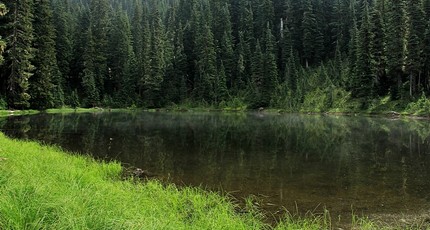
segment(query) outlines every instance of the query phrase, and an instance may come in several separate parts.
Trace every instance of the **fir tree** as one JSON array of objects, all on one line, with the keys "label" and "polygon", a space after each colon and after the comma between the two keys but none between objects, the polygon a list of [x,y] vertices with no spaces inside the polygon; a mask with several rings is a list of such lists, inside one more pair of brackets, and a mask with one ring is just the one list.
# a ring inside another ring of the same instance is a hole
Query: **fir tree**
[{"label": "fir tree", "polygon": [[265,106],[262,96],[263,93],[262,90],[264,82],[264,59],[263,52],[262,52],[259,40],[256,41],[256,46],[254,54],[252,58],[252,94],[251,103],[253,107],[258,107]]},{"label": "fir tree", "polygon": [[34,56],[34,49],[32,45],[34,39],[33,34],[33,27],[32,23],[33,17],[32,11],[33,7],[33,1],[29,0],[23,0],[21,1],[5,1],[6,5],[10,10],[6,17],[8,30],[6,32],[7,36],[6,61],[7,63],[3,66],[7,69],[1,71],[4,81],[2,85],[7,88],[2,92],[5,92],[8,100],[8,105],[13,108],[22,109],[30,107],[29,101],[31,97],[28,93],[29,85],[29,79],[33,74],[35,69],[31,61]]},{"label": "fir tree", "polygon": [[388,92],[389,84],[386,73],[385,38],[385,26],[382,15],[379,8],[375,8],[371,14],[371,18],[370,33],[371,31],[370,40],[370,48],[371,68],[377,88],[376,89],[378,96],[385,96]]},{"label": "fir tree", "polygon": [[148,107],[159,107],[161,99],[161,85],[164,79],[164,71],[165,64],[163,46],[164,44],[163,27],[160,15],[158,9],[153,9],[152,19],[151,26],[151,37],[150,60],[150,75],[147,76],[144,81],[145,96],[144,100]]},{"label": "fir tree", "polygon": [[[143,6],[141,0],[134,0],[133,10],[134,9],[131,23],[132,37],[133,50],[135,54],[136,68],[137,74],[136,72],[137,77],[140,81],[138,82],[142,83],[144,78],[145,69],[144,68],[147,55],[145,55],[145,38],[144,34],[145,30],[144,23]],[[139,84],[140,86],[143,84]]]},{"label": "fir tree", "polygon": [[386,47],[387,53],[387,73],[390,79],[390,88],[392,99],[399,99],[401,95],[401,89],[403,81],[403,72],[405,52],[404,48],[405,46],[405,8],[403,0],[392,0],[389,6],[388,14],[387,19],[387,43]]},{"label": "fir tree", "polygon": [[278,73],[275,55],[274,53],[275,39],[273,35],[270,26],[269,21],[266,26],[265,34],[264,39],[265,49],[263,57],[264,57],[263,68],[264,73],[262,89],[261,88],[262,96],[262,100],[263,106],[268,106],[270,103],[274,89],[276,89],[278,85]]},{"label": "fir tree", "polygon": [[99,92],[104,92],[105,78],[109,76],[108,73],[107,59],[108,41],[108,37],[107,37],[110,26],[110,22],[109,17],[110,13],[108,0],[91,0],[90,3],[90,23],[92,35],[94,49],[92,54],[94,79]]},{"label": "fir tree", "polygon": [[66,84],[70,79],[71,75],[71,65],[73,57],[73,43],[74,23],[73,16],[70,12],[68,0],[60,0],[54,7],[53,16],[54,20],[55,32],[56,32],[55,37],[56,58],[57,60],[58,68],[61,74],[59,77],[59,86],[69,93],[71,92],[70,84]]},{"label": "fir tree", "polygon": [[423,10],[422,0],[410,0],[408,4],[409,29],[407,35],[408,35],[407,39],[406,72],[409,77],[409,93],[411,97],[419,95],[419,79],[417,79],[421,76],[422,58],[422,45],[425,31],[426,27],[425,14]]},{"label": "fir tree", "polygon": [[[113,96],[120,91],[122,91],[125,86],[129,88],[128,82],[132,82],[132,70],[131,66],[134,61],[135,63],[131,42],[131,29],[127,17],[126,13],[121,11],[116,13],[115,17],[112,22],[113,28],[109,34],[109,43],[110,51],[108,56],[109,76],[105,82],[105,88],[106,92],[109,96]],[[130,94],[133,94],[134,90],[128,89]]]},{"label": "fir tree", "polygon": [[221,65],[218,69],[218,73],[215,80],[215,84],[214,101],[216,104],[227,99],[228,93],[226,82],[226,74],[224,66],[222,62],[221,61]]},{"label": "fir tree", "polygon": [[83,56],[84,64],[83,62],[84,68],[82,74],[82,82],[83,92],[85,96],[84,101],[84,106],[89,107],[94,107],[100,104],[100,96],[99,90],[96,85],[96,79],[94,63],[95,63],[93,55],[95,51],[94,52],[95,47],[91,27],[86,32],[85,36],[88,42],[85,47]]},{"label": "fir tree", "polygon": [[321,51],[323,44],[322,35],[318,27],[317,20],[314,11],[313,5],[311,0],[305,0],[304,10],[303,17],[303,57],[306,68],[311,64],[317,63],[317,62],[321,61]]},{"label": "fir tree", "polygon": [[373,91],[373,78],[371,66],[371,38],[369,8],[366,0],[363,5],[362,15],[361,20],[361,25],[358,33],[357,40],[357,54],[355,74],[352,80],[352,95],[355,97],[368,97],[372,95]]},{"label": "fir tree", "polygon": [[35,33],[34,32],[35,41],[34,39],[35,57],[33,62],[36,68],[35,74],[30,80],[30,86],[31,104],[33,108],[44,109],[63,106],[64,97],[60,82],[61,78],[57,63],[55,44],[55,32],[52,19],[52,8],[49,0],[35,0],[35,15],[33,25]]}]

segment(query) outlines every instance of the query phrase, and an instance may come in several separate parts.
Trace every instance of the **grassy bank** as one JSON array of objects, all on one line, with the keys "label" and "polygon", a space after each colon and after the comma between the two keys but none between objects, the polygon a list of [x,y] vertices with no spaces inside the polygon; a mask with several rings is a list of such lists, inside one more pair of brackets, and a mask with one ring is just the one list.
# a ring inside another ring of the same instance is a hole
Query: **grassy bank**
[{"label": "grassy bank", "polygon": [[36,110],[35,110],[0,110],[0,116],[6,116],[23,115],[27,115],[36,114],[40,112]]},{"label": "grassy bank", "polygon": [[179,189],[174,186],[164,186],[154,180],[143,184],[134,182],[121,180],[122,165],[115,163],[99,163],[86,157],[69,155],[54,147],[47,147],[36,143],[11,140],[0,134],[0,229],[261,229],[267,227],[254,212],[250,212],[239,214],[235,210],[235,206],[225,197],[212,193],[192,188]]}]

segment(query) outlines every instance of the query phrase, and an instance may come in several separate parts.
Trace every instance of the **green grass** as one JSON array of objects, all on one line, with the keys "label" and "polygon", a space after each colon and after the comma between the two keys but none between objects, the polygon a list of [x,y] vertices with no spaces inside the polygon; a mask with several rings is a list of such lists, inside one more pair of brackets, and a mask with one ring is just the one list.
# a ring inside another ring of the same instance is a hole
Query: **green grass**
[{"label": "green grass", "polygon": [[19,115],[27,115],[36,114],[40,112],[36,110],[35,110],[0,110],[0,117],[10,116]]},{"label": "green grass", "polygon": [[69,155],[54,147],[43,146],[37,143],[11,140],[0,133],[0,229],[260,229],[268,227],[260,219],[250,213],[246,214],[239,214],[235,212],[235,206],[227,198],[214,193],[204,191],[194,188],[178,188],[172,185],[165,186],[156,181],[141,183],[129,180],[121,180],[122,167],[117,163],[100,163],[86,157]]},{"label": "green grass", "polygon": [[131,111],[134,109],[123,108],[125,109],[119,109],[101,108],[78,108],[62,107],[64,108],[48,109],[43,112],[50,114],[63,113],[61,114],[70,113],[87,113],[106,112],[110,112],[127,111]]}]

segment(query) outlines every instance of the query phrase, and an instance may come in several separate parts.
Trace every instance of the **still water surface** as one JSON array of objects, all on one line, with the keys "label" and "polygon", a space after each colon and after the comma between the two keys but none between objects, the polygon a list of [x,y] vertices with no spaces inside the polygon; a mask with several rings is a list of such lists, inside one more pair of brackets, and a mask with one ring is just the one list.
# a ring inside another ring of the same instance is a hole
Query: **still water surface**
[{"label": "still water surface", "polygon": [[325,207],[334,215],[350,215],[351,210],[367,215],[381,213],[412,213],[430,210],[430,122],[426,120],[397,120],[382,118],[335,116],[281,115],[255,113],[241,114],[201,113],[155,113],[137,112],[133,113],[111,113],[55,115],[44,114],[6,118],[0,121],[1,130],[12,137],[37,140],[58,145],[68,150],[92,155],[97,158],[118,160],[127,165],[138,167],[154,173],[159,178],[181,185],[201,186],[209,190],[227,191],[239,198],[254,195],[262,206],[273,213],[285,208],[293,212],[320,211]]}]

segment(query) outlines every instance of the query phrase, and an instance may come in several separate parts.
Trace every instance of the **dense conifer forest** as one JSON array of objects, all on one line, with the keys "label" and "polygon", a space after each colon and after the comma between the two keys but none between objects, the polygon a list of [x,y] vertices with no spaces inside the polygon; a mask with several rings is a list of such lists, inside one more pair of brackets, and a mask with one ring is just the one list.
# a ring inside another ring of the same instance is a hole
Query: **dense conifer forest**
[{"label": "dense conifer forest", "polygon": [[40,109],[66,106],[77,107],[137,107],[154,108],[185,104],[196,104],[205,106],[234,107],[246,106],[250,108],[271,107],[294,111],[310,109],[324,111],[334,108],[353,108],[365,109],[382,100],[412,102],[430,95],[430,0],[19,0],[3,0],[0,9],[0,50],[1,54],[0,97],[0,108],[23,109],[31,108]]}]

